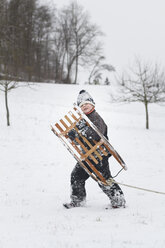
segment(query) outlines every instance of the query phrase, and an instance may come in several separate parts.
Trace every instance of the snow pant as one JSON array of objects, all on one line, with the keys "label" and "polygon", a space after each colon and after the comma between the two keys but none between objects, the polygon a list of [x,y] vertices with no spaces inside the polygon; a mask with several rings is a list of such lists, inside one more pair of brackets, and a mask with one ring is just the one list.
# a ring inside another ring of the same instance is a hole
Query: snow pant
[{"label": "snow pant", "polygon": [[[86,180],[90,177],[86,171],[81,167],[79,163],[77,163],[71,174],[71,200],[77,202],[82,202],[86,199],[86,195],[85,184]],[[108,196],[111,201],[116,193],[116,191],[118,195],[122,195],[124,197],[121,189],[117,183],[113,183],[111,186],[107,186],[98,184],[104,193]],[[103,157],[103,159],[99,164],[95,165],[95,166],[106,180],[112,177],[110,171],[109,167],[108,158],[107,157]]]}]

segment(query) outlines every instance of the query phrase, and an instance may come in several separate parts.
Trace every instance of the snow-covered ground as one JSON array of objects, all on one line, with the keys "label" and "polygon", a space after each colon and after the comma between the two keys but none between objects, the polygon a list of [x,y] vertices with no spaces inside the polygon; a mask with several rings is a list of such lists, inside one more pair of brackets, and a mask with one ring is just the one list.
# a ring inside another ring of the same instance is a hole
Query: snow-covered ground
[{"label": "snow-covered ground", "polygon": [[[104,209],[109,203],[108,198],[103,194],[96,182],[91,179],[86,182],[87,196],[87,207],[67,210],[62,207],[63,202],[69,201],[70,189],[70,174],[76,162],[50,129],[50,124],[54,123],[72,108],[72,104],[76,99],[78,93],[82,86],[64,85],[38,84],[30,88],[18,88],[10,93],[9,100],[11,119],[11,127],[6,126],[4,103],[4,96],[0,92],[0,248],[104,248],[165,248],[165,195],[157,194],[138,190],[122,186],[128,206],[124,209]],[[165,107],[153,104],[149,106],[150,116],[150,130],[145,130],[145,118],[144,107],[141,103],[125,104],[115,104],[110,102],[111,86],[84,86],[94,98],[96,102],[96,109],[105,120],[109,128],[109,140],[126,162],[129,169],[121,173],[116,179],[117,181],[136,186],[165,192]],[[110,157],[112,174],[116,173],[121,167]]]}]

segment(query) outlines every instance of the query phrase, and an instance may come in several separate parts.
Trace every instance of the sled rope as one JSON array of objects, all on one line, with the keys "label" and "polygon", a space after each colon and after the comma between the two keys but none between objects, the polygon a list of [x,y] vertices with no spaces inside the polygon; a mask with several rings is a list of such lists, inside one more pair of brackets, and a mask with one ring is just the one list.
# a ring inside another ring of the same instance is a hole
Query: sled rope
[{"label": "sled rope", "polygon": [[117,182],[113,179],[112,178],[106,181],[110,182],[110,186],[112,183],[116,183],[121,185],[124,186],[136,189],[149,192],[154,193],[165,195],[165,192],[162,192],[148,189],[135,186],[122,183],[118,182]]}]

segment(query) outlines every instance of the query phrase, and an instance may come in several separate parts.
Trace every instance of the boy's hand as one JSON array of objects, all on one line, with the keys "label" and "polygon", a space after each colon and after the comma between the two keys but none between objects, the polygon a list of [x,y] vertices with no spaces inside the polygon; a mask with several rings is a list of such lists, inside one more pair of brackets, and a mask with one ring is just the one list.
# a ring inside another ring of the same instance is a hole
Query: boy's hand
[{"label": "boy's hand", "polygon": [[68,134],[69,138],[73,141],[77,136],[77,132],[73,129],[69,131]]},{"label": "boy's hand", "polygon": [[90,138],[88,132],[89,132],[89,128],[90,127],[87,126],[83,127],[80,131],[81,134],[87,138]]},{"label": "boy's hand", "polygon": [[83,119],[81,119],[77,124],[76,126],[79,130],[80,133],[87,138],[90,138],[88,133],[89,131],[89,127],[87,125],[85,120]]},{"label": "boy's hand", "polygon": [[87,122],[83,119],[81,119],[76,125],[76,127],[80,130],[87,126],[86,123]]}]

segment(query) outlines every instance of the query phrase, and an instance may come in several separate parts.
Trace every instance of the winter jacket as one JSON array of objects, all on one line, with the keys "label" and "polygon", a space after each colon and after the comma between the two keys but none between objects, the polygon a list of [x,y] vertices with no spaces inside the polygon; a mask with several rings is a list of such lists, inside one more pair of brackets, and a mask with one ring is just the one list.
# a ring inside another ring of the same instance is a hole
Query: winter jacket
[{"label": "winter jacket", "polygon": [[[108,140],[107,131],[107,126],[104,121],[101,117],[96,111],[95,109],[94,111],[87,115],[87,116],[90,120],[99,130]],[[100,139],[99,135],[91,128],[88,128],[86,132],[87,137],[91,137],[93,139],[97,141],[101,140]]]},{"label": "winter jacket", "polygon": [[[100,136],[98,135],[96,131],[94,131],[92,127],[87,126],[86,121],[83,119],[81,119],[76,125],[77,128],[79,129],[80,133],[88,139],[90,140],[94,140],[98,141],[100,140]],[[108,140],[107,131],[107,126],[104,121],[98,113],[94,110],[89,114],[87,116],[90,120],[99,130]],[[78,135],[75,129],[71,129],[73,130],[69,131],[68,136],[69,136],[71,140],[75,140],[75,139]],[[82,142],[84,141],[80,139]]]}]

